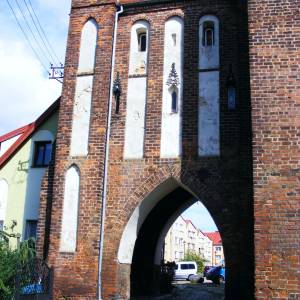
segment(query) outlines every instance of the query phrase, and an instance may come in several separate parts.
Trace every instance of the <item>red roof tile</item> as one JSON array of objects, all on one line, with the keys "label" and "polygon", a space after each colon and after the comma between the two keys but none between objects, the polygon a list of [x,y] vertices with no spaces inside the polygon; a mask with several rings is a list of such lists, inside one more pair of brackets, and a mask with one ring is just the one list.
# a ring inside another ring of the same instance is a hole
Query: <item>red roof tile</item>
[{"label": "red roof tile", "polygon": [[217,231],[213,232],[205,232],[204,234],[211,240],[212,240],[214,246],[217,245],[222,245],[222,240],[219,232]]}]

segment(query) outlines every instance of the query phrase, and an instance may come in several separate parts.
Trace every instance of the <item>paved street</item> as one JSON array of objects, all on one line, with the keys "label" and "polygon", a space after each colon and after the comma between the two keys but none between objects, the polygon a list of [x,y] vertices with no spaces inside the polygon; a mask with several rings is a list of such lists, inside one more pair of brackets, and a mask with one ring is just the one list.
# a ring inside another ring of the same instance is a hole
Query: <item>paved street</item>
[{"label": "paved street", "polygon": [[206,282],[208,283],[201,284],[197,284],[183,283],[175,284],[175,288],[172,296],[167,297],[166,299],[183,300],[223,300],[224,298],[224,284],[220,285],[216,285],[211,283]]},{"label": "paved street", "polygon": [[224,284],[216,285],[208,281],[202,284],[193,284],[185,281],[179,282],[174,283],[175,288],[173,290],[172,294],[166,295],[162,295],[154,297],[138,297],[131,300],[224,300],[224,290],[225,286]]}]

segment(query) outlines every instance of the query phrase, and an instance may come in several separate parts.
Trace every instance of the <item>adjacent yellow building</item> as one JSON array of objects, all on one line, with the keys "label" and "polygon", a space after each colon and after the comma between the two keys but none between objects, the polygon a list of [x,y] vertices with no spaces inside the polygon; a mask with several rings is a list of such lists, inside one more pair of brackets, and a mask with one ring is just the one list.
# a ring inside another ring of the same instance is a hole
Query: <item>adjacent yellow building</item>
[{"label": "adjacent yellow building", "polygon": [[[12,224],[16,224],[13,229],[13,233],[17,233],[21,234],[21,240],[36,236],[36,231],[39,212],[39,205],[41,182],[51,158],[52,148],[53,143],[56,137],[59,101],[57,100],[34,122],[11,132],[0,137],[0,229],[4,229],[10,233]],[[13,247],[16,243],[16,239],[11,239],[11,244]]]}]

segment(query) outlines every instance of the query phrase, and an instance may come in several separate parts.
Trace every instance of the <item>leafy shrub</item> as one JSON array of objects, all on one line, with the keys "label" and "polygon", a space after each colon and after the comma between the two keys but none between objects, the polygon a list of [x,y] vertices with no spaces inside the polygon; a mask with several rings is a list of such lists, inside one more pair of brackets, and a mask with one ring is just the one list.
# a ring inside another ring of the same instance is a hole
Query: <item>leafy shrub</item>
[{"label": "leafy shrub", "polygon": [[[8,241],[4,232],[0,231],[0,300],[12,300],[17,290],[17,282],[18,274],[23,267],[36,255],[35,248],[35,243],[33,239],[30,239],[21,243],[19,249],[14,249],[10,248]],[[19,287],[21,283],[20,282]]]},{"label": "leafy shrub", "polygon": [[203,273],[206,260],[194,251],[192,250],[187,250],[182,261],[195,261],[197,265],[198,271],[198,273]]},{"label": "leafy shrub", "polygon": [[19,262],[19,254],[18,250],[14,250],[10,249],[7,242],[1,240],[0,243],[0,299],[7,300],[12,299],[15,292],[15,283],[16,275],[18,270]]}]

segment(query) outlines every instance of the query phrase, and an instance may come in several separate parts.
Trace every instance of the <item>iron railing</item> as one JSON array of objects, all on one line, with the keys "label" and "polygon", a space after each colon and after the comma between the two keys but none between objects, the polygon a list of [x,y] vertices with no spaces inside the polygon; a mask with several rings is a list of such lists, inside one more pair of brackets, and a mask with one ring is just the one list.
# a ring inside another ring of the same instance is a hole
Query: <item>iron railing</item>
[{"label": "iron railing", "polygon": [[50,287],[51,270],[46,263],[46,262],[39,258],[36,257],[31,259],[22,266],[19,271],[17,275],[16,282],[18,288],[17,289],[21,295],[45,294],[49,293]]}]

